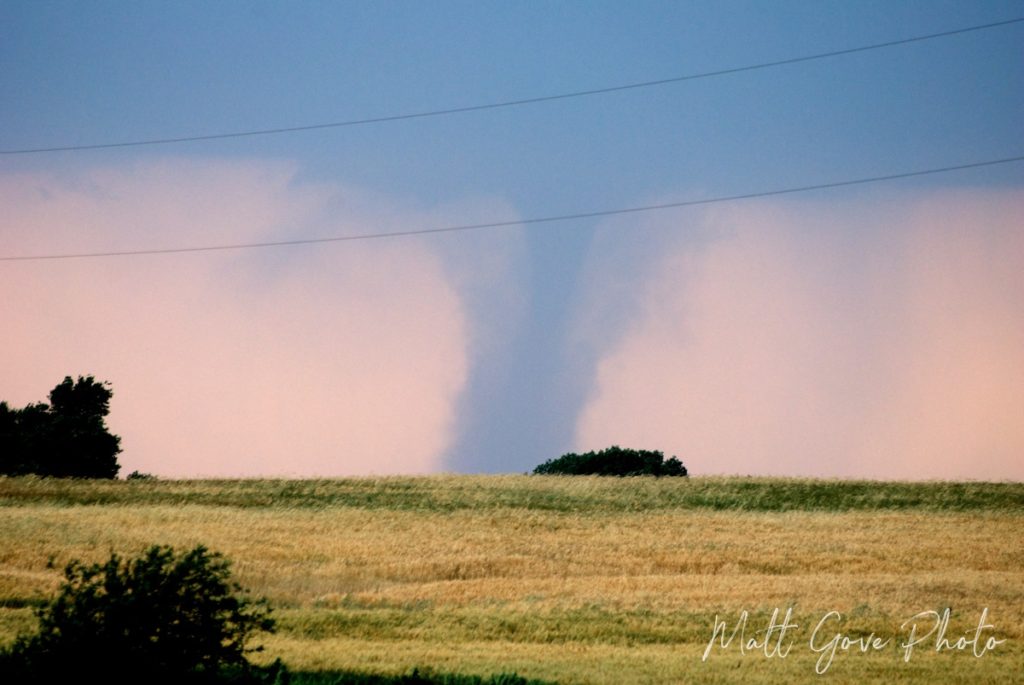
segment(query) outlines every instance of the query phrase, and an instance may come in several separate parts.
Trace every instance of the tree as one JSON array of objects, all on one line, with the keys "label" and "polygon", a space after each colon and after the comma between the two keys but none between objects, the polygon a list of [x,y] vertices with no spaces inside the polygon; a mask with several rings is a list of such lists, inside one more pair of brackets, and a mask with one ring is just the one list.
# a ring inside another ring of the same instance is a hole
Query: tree
[{"label": "tree", "polygon": [[4,402],[0,402],[0,474],[13,475],[33,474],[60,477],[115,478],[120,468],[116,457],[121,451],[119,436],[110,433],[105,421],[112,393],[107,382],[97,382],[92,376],[80,377],[75,382],[68,376],[49,393],[50,404],[40,403],[30,404],[21,409],[13,409]]},{"label": "tree", "polygon": [[274,631],[274,622],[265,601],[252,601],[235,593],[241,588],[230,580],[229,561],[201,545],[179,555],[168,546],[151,546],[140,558],[125,560],[113,553],[108,561],[88,566],[75,561],[67,565],[58,597],[37,611],[39,630],[35,636],[19,637],[12,648],[0,655],[0,670],[34,681],[67,682],[98,679],[102,682],[213,682],[226,672],[236,675],[248,672],[249,641],[257,631]]},{"label": "tree", "polygon": [[568,453],[556,459],[548,460],[534,469],[534,474],[595,475],[632,476],[639,475],[670,476],[688,476],[687,469],[675,456],[665,460],[662,452],[658,451],[629,449],[615,446],[597,452],[592,451],[581,454]]}]

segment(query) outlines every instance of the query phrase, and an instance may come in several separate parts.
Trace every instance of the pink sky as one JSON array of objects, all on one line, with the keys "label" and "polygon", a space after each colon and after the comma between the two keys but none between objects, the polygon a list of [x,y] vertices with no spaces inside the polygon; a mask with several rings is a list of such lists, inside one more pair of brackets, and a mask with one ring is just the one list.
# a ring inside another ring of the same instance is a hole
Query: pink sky
[{"label": "pink sky", "polygon": [[[17,406],[42,399],[67,374],[87,373],[112,383],[114,394],[109,424],[124,440],[123,473],[137,469],[169,476],[218,475],[323,475],[435,472],[455,430],[454,405],[467,376],[469,331],[462,303],[439,258],[424,241],[349,243],[342,249],[249,252],[4,264],[0,272],[4,334],[1,340],[3,399]],[[372,202],[339,188],[298,183],[289,165],[172,161],[117,170],[101,169],[73,177],[10,175],[0,178],[0,203],[4,208],[3,252],[20,253],[278,239],[294,232],[328,234],[378,229],[365,217]]]},{"label": "pink sky", "polygon": [[[888,196],[871,202],[789,201],[724,205],[682,225],[643,278],[625,334],[601,355],[593,391],[577,423],[577,447],[588,449],[616,443],[661,449],[679,455],[693,472],[897,478],[1024,479],[1024,193],[964,190]],[[696,230],[713,237],[699,246],[682,238]],[[595,274],[617,257],[611,250],[596,261]]]},{"label": "pink sky", "polygon": [[[576,449],[620,444],[677,454],[694,472],[868,477],[1024,479],[1024,193],[992,190],[892,191],[840,201],[832,197],[724,205],[712,209],[620,219],[596,234],[574,309],[576,338],[597,353],[591,388],[578,413],[554,418],[576,426]],[[165,476],[341,475],[440,472],[459,435],[467,389],[479,359],[503,355],[531,312],[524,277],[522,232],[346,243],[329,247],[2,264],[1,397],[16,406],[42,399],[67,374],[90,374],[113,383],[111,428],[124,439],[123,474],[136,469]],[[513,209],[494,199],[425,212],[342,185],[302,182],[294,166],[280,163],[169,160],[66,174],[0,176],[0,246],[5,255],[272,240],[463,223],[510,215]]]}]

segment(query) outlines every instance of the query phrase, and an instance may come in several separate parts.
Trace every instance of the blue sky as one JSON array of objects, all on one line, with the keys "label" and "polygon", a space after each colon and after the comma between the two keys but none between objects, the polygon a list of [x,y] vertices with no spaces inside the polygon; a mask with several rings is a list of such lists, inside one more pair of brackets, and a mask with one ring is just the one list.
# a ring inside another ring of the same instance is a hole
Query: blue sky
[{"label": "blue sky", "polygon": [[[129,249],[307,237],[547,216],[747,193],[1019,156],[1024,106],[1024,23],[938,39],[822,60],[641,89],[491,110],[341,128],[177,144],[0,156],[5,203],[17,210],[0,223],[3,254]],[[966,311],[992,310],[993,321],[980,324],[978,339],[991,339],[996,326],[1012,351],[1024,314],[999,298],[1014,288],[1024,164],[1018,163],[744,205],[406,239],[422,271],[396,269],[406,253],[363,254],[347,243],[226,255],[193,255],[5,265],[4,286],[32,293],[40,282],[96,303],[122,290],[88,290],[97,274],[129,268],[167,280],[153,306],[182,301],[176,280],[212,279],[209,290],[193,294],[206,323],[254,317],[275,287],[282,293],[329,293],[360,311],[346,290],[318,289],[301,279],[307,260],[381,259],[365,282],[378,303],[372,328],[396,337],[393,354],[407,359],[433,344],[462,354],[436,377],[445,390],[435,397],[429,383],[405,406],[381,396],[367,424],[402,433],[403,414],[442,403],[433,428],[409,440],[431,446],[416,464],[390,469],[366,455],[290,469],[265,456],[261,466],[209,468],[220,446],[198,462],[169,468],[142,416],[122,421],[126,464],[169,473],[343,473],[371,471],[521,471],[567,450],[629,440],[677,454],[696,472],[907,476],[915,470],[849,469],[845,453],[823,463],[809,457],[782,467],[770,456],[802,444],[803,428],[781,442],[750,442],[743,460],[693,450],[691,442],[715,437],[658,424],[634,433],[645,407],[605,408],[632,366],[621,356],[662,339],[650,322],[674,318],[687,331],[699,283],[714,283],[721,232],[742,242],[765,224],[779,237],[762,251],[780,260],[763,276],[772,285],[787,277],[785,254],[830,261],[831,273],[778,291],[795,302],[809,291],[845,293],[842,328],[860,332],[839,366],[878,369],[900,327],[866,336],[852,311],[877,294],[875,283],[893,283],[890,302],[902,299],[909,261],[880,266],[863,257],[890,248],[888,234],[918,235],[922,203],[963,219],[947,231],[958,236],[979,217],[1002,216],[980,240],[1012,247],[978,263],[982,273],[1010,273],[962,304]],[[733,68],[1024,17],[1016,2],[304,3],[7,2],[0,5],[0,150],[190,136],[371,118],[557,94]],[[147,396],[136,375],[163,363],[141,351],[131,364],[108,357],[109,343],[87,323],[53,348],[43,343],[58,312],[27,297],[27,309],[8,313],[20,331],[8,343],[5,400],[38,400],[66,373],[109,375],[116,395]],[[438,323],[455,341],[411,340],[386,312],[417,310],[384,298],[435,286],[451,321]],[[260,230],[204,215],[199,176],[210,188],[240,188],[239,196],[272,194]],[[269,347],[292,360],[304,354],[301,334],[287,347],[269,318],[260,344],[238,324],[205,342],[243,336],[253,370],[278,364]],[[1023,477],[1005,464],[1022,446],[1020,433],[1000,424],[998,446],[965,438],[953,462],[984,453],[992,477]],[[987,388],[987,374],[1004,379],[990,397],[1012,404],[1024,394],[1020,350],[984,372],[966,367],[962,375]],[[698,420],[729,435],[767,425],[752,412],[699,415],[682,405],[666,421],[677,427]],[[125,203],[129,192],[195,226],[155,221],[142,225]],[[90,196],[96,222],[53,229],[46,216],[75,214],[74,192]],[[669,406],[698,379],[666,373],[673,382],[650,390],[658,406]],[[840,381],[823,395],[833,412],[810,420],[826,426],[844,411],[852,386]],[[246,430],[263,415],[253,408],[226,419],[219,440]],[[682,333],[664,361],[677,371],[698,359]],[[674,254],[691,255],[694,273],[676,284],[663,265]],[[926,450],[921,440],[895,434],[875,452]],[[818,305],[801,311],[802,340],[819,335]],[[346,443],[345,434],[324,426],[314,451]],[[936,358],[972,359],[972,341],[966,340]],[[678,293],[680,310],[650,298],[661,288]],[[754,366],[737,387],[757,388],[765,375]],[[293,329],[315,333],[319,314],[310,313]],[[773,386],[804,393],[804,382],[776,379]],[[586,429],[587,416],[601,416],[608,433]],[[735,331],[742,338],[760,320],[752,313]],[[946,426],[955,403],[928,418]],[[68,354],[76,339],[94,339],[91,349]],[[923,475],[965,475],[952,467]],[[876,405],[868,388],[858,406]],[[310,394],[299,384],[279,393]]]}]

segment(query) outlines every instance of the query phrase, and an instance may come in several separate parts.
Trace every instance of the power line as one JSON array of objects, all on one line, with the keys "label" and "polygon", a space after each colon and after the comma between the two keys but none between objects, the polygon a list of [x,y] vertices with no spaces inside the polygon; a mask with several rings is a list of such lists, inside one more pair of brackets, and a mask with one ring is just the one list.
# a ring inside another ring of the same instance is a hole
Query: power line
[{"label": "power line", "polygon": [[441,116],[570,99],[652,87],[777,67],[903,45],[1005,26],[1024,22],[1024,17],[868,45],[761,63],[667,78],[564,93],[459,107],[307,125],[177,137],[158,138],[130,141],[4,150],[0,150],[0,154],[8,155],[117,148],[167,144],[270,135],[373,124]]},{"label": "power line", "polygon": [[495,222],[328,237],[173,248],[55,254],[0,256],[0,261],[33,261],[176,254],[295,246],[459,232],[548,223],[648,212],[744,200],[895,180],[1024,161],[1024,155],[1013,157],[877,176],[741,194],[660,204],[575,213]]}]

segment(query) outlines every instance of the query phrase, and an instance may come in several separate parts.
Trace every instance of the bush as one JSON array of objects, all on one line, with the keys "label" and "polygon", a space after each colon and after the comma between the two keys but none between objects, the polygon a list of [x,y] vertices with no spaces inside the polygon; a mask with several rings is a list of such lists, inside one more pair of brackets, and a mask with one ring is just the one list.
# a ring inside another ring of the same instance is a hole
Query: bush
[{"label": "bush", "polygon": [[556,459],[549,460],[534,469],[534,474],[549,475],[555,474],[574,475],[603,475],[626,476],[648,475],[659,476],[687,476],[687,469],[675,456],[665,460],[662,452],[658,451],[628,449],[617,446],[613,446],[599,452],[568,453]]},{"label": "bush", "polygon": [[274,631],[274,622],[265,603],[238,596],[239,587],[230,581],[229,561],[200,545],[178,556],[171,547],[153,546],[137,559],[124,560],[114,553],[107,562],[88,566],[75,561],[66,566],[64,581],[55,600],[36,611],[40,622],[38,634],[19,638],[10,650],[0,656],[0,672],[19,676],[10,682],[79,682],[86,677],[104,682],[221,682],[226,678],[234,682],[247,682],[256,678],[245,655],[253,650],[247,644],[257,631]]},{"label": "bush", "polygon": [[156,481],[157,477],[151,474],[142,472],[135,470],[130,473],[126,478],[126,480],[151,481]]}]

